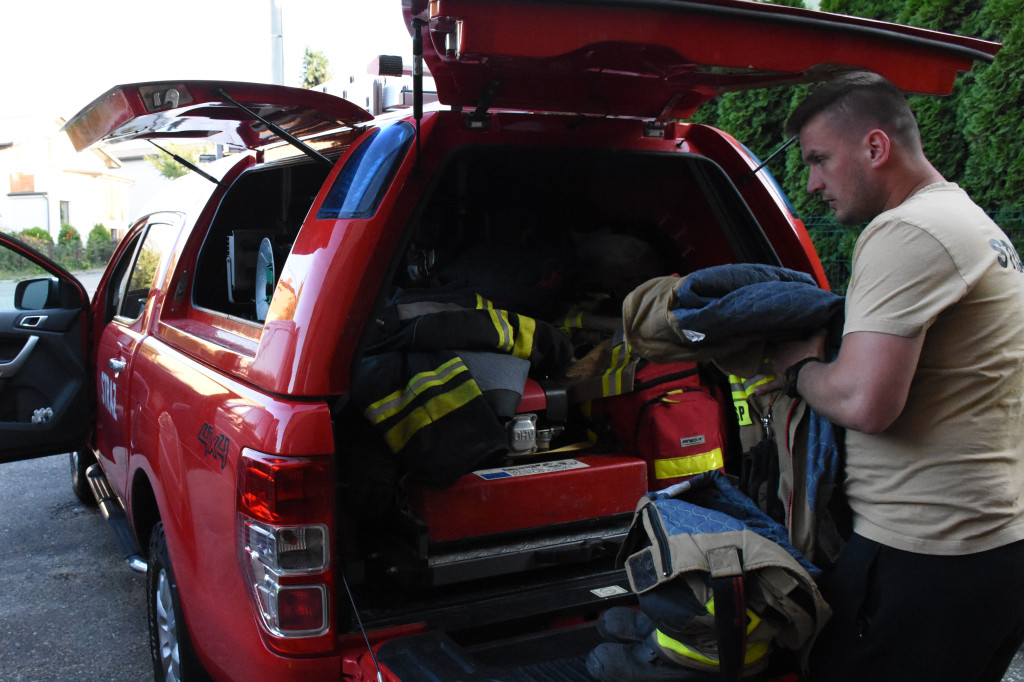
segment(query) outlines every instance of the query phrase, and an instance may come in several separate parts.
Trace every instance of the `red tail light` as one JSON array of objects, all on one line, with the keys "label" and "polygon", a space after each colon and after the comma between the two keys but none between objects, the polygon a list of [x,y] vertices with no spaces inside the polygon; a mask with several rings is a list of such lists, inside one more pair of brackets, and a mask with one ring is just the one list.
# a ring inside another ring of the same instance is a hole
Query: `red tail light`
[{"label": "red tail light", "polygon": [[239,470],[238,490],[240,511],[255,519],[273,524],[285,524],[308,521],[311,515],[319,516],[322,520],[331,507],[332,501],[333,479],[331,472],[331,462],[326,458],[279,457],[245,450]]},{"label": "red tail light", "polygon": [[303,654],[322,652],[334,646],[329,634],[331,621],[330,600],[333,572],[330,562],[330,540],[333,523],[333,470],[330,458],[272,456],[245,449],[239,464],[237,489],[238,509],[238,554],[254,608],[268,644],[282,653]]}]

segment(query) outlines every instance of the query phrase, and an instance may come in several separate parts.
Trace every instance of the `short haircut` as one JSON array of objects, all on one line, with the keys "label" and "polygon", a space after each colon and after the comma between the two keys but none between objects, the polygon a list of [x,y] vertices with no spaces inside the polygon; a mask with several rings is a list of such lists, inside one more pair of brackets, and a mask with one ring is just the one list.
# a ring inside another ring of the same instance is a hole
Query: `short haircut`
[{"label": "short haircut", "polygon": [[818,87],[797,106],[786,123],[786,135],[791,137],[798,134],[813,118],[822,113],[826,113],[845,123],[862,122],[870,126],[879,128],[902,145],[915,149],[921,149],[921,139],[916,120],[903,93],[884,77],[869,71],[858,71],[845,73]]}]

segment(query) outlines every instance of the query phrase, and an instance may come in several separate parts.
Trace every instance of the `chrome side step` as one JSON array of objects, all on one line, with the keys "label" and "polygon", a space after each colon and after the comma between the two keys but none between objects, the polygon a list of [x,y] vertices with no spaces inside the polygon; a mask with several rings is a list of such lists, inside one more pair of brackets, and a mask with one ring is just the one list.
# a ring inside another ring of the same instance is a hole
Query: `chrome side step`
[{"label": "chrome side step", "polygon": [[93,494],[104,517],[110,524],[129,568],[135,572],[145,573],[147,569],[147,562],[143,557],[141,551],[128,520],[123,507],[113,491],[102,469],[99,464],[93,464],[86,471],[86,477]]}]

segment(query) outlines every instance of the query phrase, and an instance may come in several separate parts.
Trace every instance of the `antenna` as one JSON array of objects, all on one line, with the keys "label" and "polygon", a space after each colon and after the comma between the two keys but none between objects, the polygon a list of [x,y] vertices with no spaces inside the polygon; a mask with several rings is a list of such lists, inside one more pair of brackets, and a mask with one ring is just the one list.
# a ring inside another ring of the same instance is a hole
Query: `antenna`
[{"label": "antenna", "polygon": [[353,609],[353,613],[356,618],[358,626],[362,634],[370,656],[375,666],[378,682],[384,682],[377,658],[370,642],[356,605],[346,577],[343,570],[341,572],[342,581]]}]

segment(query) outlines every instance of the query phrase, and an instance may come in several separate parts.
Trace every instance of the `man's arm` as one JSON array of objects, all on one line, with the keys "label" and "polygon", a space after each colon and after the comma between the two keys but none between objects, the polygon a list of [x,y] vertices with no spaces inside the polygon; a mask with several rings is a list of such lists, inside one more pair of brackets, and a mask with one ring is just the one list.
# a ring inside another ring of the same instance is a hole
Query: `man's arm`
[{"label": "man's arm", "polygon": [[[820,414],[833,423],[866,433],[878,433],[892,424],[903,411],[925,336],[907,337],[871,332],[854,332],[844,336],[838,356],[833,363],[814,362],[806,363],[799,372],[797,386],[798,393]],[[768,370],[780,378],[786,368],[806,357],[822,357],[821,336],[806,340],[782,344],[770,351],[771,357],[766,362]],[[781,379],[763,386],[767,389],[781,388]]]}]

